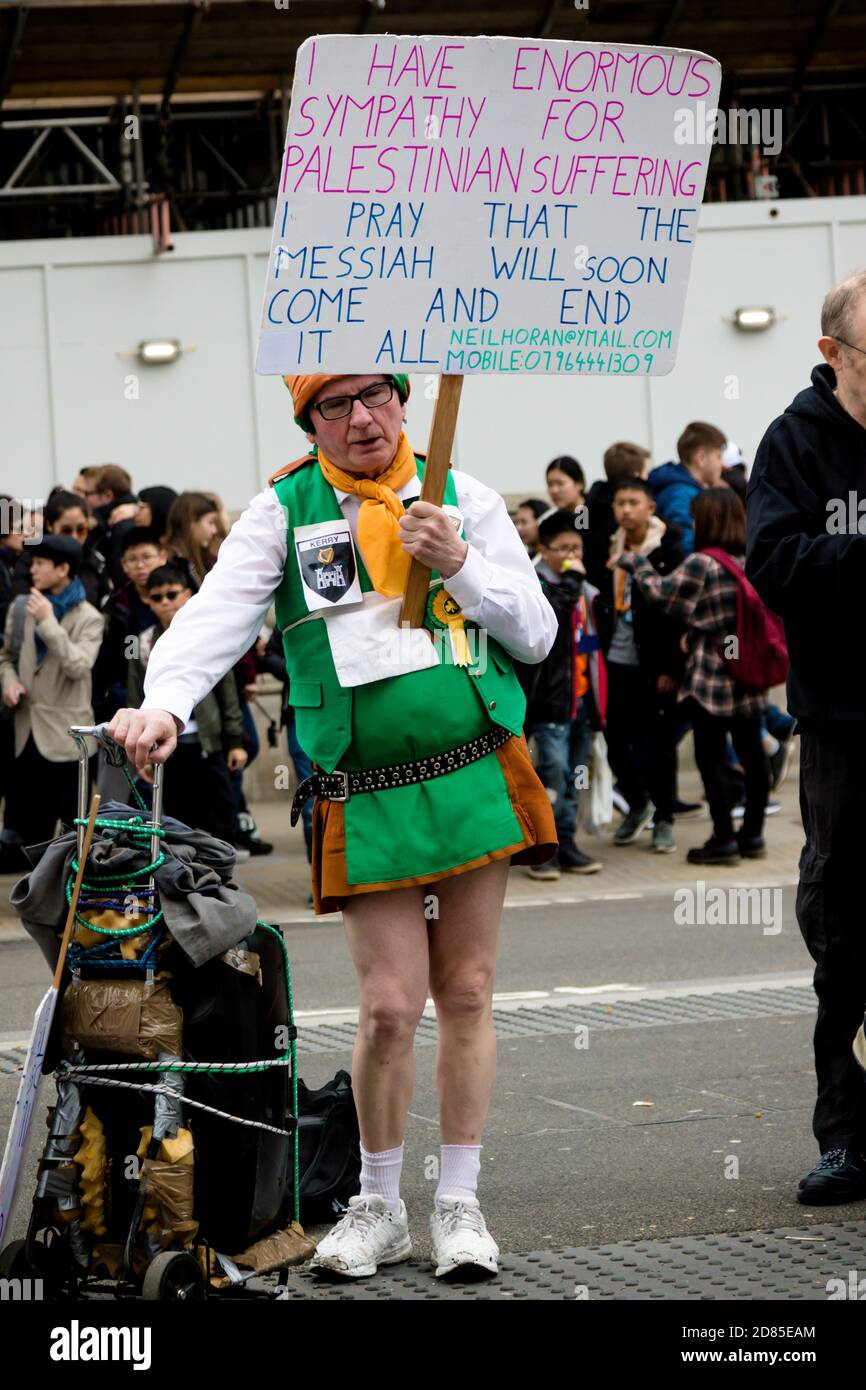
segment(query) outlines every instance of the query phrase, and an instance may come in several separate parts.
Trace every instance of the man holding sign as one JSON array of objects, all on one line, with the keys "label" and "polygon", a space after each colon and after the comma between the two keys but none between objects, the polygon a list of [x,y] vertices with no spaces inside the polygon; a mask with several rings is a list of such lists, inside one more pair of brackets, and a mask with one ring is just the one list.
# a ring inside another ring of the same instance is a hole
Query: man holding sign
[{"label": "man holding sign", "polygon": [[[509,861],[544,862],[559,849],[550,804],[529,760],[522,728],[525,704],[511,658],[537,664],[552,648],[558,624],[497,492],[448,466],[461,377],[496,373],[584,375],[664,374],[673,366],[709,150],[691,117],[719,95],[719,64],[693,51],[482,37],[362,35],[311,38],[298,51],[258,346],[257,371],[283,375],[314,452],[280,470],[233,528],[199,594],[184,608],[151,657],[142,711],[119,711],[110,730],[139,765],[168,756],[191,709],[251,644],[272,598],[284,640],[297,735],[317,771],[299,787],[291,816],[314,793],[313,895],[317,913],[341,907],[362,995],[353,1071],[362,1137],[362,1192],[317,1252],[315,1264],[357,1278],[410,1254],[406,1209],[399,1196],[404,1127],[412,1090],[412,1039],[429,990],[436,1004],[442,1157],[431,1227],[438,1276],[471,1264],[495,1272],[498,1253],[474,1194],[495,1063],[491,983]],[[426,463],[411,447],[400,425],[412,370],[443,373]]]},{"label": "man holding sign", "polygon": [[[437,1007],[442,1154],[431,1229],[438,1275],[472,1264],[495,1273],[498,1253],[476,1199],[482,1133],[496,1069],[492,998],[496,941],[510,862],[543,863],[558,847],[550,802],[531,765],[522,728],[526,704],[511,661],[540,662],[555,641],[556,620],[499,495],[464,472],[449,472],[442,507],[418,499],[424,468],[402,429],[408,377],[373,375],[287,377],[296,415],[316,450],[278,471],[232,529],[200,591],[179,614],[150,657],[142,710],[119,710],[109,729],[139,767],[168,758],[192,709],[251,643],[272,600],[283,638],[299,741],[318,769],[297,791],[292,818],[306,797],[316,793],[312,871],[315,911],[341,910],[359,982],[361,1016],[352,1065],[362,1142],[362,1191],[318,1250],[314,1264],[349,1277],[363,1277],[410,1254],[407,1214],[399,1195],[404,1129],[413,1085],[413,1037],[430,991]],[[412,557],[432,570],[423,628],[400,626],[400,608]]]}]

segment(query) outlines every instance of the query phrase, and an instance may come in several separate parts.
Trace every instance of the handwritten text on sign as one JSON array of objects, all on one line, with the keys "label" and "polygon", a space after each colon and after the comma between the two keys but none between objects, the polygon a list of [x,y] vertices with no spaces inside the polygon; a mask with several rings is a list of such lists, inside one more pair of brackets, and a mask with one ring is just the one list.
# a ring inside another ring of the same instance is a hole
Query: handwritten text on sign
[{"label": "handwritten text on sign", "polygon": [[306,42],[298,52],[256,366],[259,373],[393,371],[665,374],[674,361],[710,146],[682,144],[684,110],[717,103],[721,69],[715,59],[692,51],[502,38],[323,36]]}]

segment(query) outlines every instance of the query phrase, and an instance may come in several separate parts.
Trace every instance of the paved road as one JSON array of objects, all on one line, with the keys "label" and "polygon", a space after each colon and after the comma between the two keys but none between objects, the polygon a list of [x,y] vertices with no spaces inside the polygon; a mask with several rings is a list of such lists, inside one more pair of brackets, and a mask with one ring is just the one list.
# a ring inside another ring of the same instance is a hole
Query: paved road
[{"label": "paved road", "polygon": [[[484,1142],[481,1191],[488,1220],[504,1251],[518,1251],[784,1226],[806,1228],[814,1221],[861,1219],[863,1203],[829,1212],[803,1208],[794,1201],[797,1175],[814,1162],[810,1125],[812,1098],[810,965],[792,916],[792,892],[784,892],[781,932],[770,921],[746,926],[677,925],[670,892],[616,900],[510,908],[505,913],[497,986],[499,1075]],[[301,1036],[301,1073],[308,1085],[318,1085],[350,1061],[355,986],[340,926],[336,920],[286,926]],[[404,1196],[414,1217],[417,1252],[427,1254],[426,1221],[434,1184],[427,1174],[438,1150],[433,1046],[416,1048],[416,1086],[407,1138]],[[33,1008],[46,984],[46,967],[27,942],[0,943],[0,1049],[26,1036]],[[0,1076],[0,1125],[6,1125],[14,1094],[14,1076]]]}]

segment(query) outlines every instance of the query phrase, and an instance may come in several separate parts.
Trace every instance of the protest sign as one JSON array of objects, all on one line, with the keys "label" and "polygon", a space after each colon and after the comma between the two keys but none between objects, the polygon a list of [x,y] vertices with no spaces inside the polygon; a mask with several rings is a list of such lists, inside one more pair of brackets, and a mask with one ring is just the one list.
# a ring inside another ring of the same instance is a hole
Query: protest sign
[{"label": "protest sign", "polygon": [[672,370],[710,150],[695,115],[717,104],[721,70],[714,58],[690,50],[512,38],[367,35],[310,38],[298,51],[258,346],[257,372],[378,372],[662,375]]},{"label": "protest sign", "polygon": [[52,982],[36,1010],[23,1072],[19,1084],[15,1107],[0,1169],[0,1251],[10,1242],[17,1194],[43,1075],[43,1063],[56,1010],[69,945],[75,925],[75,915],[101,797],[99,793],[95,793],[91,801],[89,816],[78,858],[78,864]]},{"label": "protest sign", "polygon": [[42,1066],[58,998],[58,991],[52,986],[44,996],[36,1012],[31,1037],[19,1086],[0,1173],[0,1250],[6,1245],[11,1237],[11,1223],[32,1120],[36,1108],[42,1077]]}]

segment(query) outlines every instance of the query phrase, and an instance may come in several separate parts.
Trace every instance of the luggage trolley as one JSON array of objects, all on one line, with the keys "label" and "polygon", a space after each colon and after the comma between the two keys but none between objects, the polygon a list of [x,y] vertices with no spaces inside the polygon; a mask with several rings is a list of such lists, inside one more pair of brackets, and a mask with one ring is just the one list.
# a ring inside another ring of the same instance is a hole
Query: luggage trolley
[{"label": "luggage trolley", "polygon": [[100,725],[70,727],[79,751],[77,847],[64,888],[68,905],[83,846],[89,781],[88,737],[96,740],[111,766],[122,768],[141,812],[97,816],[63,976],[63,996],[55,1016],[42,1071],[53,1072],[58,1093],[39,1167],[26,1239],[9,1243],[0,1256],[0,1276],[42,1278],[45,1298],[81,1298],[89,1292],[172,1300],[205,1298],[215,1292],[211,1278],[219,1276],[222,1296],[243,1294],[251,1276],[230,1257],[291,1224],[283,1238],[299,1237],[298,1089],[291,975],[282,932],[262,920],[237,946],[195,968],[170,935],[159,899],[158,872],[171,854],[162,820],[163,763],[155,765],[150,809],[127,769],[125,750]]}]

